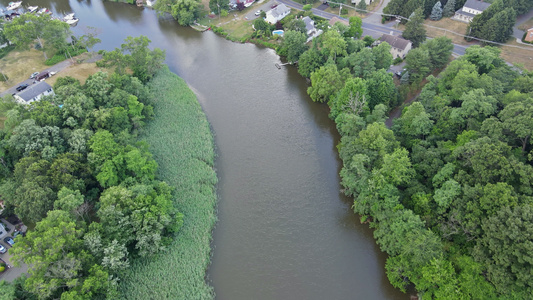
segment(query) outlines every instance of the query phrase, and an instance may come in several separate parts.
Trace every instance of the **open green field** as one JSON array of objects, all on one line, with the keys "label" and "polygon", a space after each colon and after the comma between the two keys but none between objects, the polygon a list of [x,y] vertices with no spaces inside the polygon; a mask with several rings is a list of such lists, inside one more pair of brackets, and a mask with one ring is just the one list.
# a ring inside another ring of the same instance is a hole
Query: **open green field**
[{"label": "open green field", "polygon": [[141,138],[147,141],[155,159],[159,165],[158,178],[165,181],[174,188],[174,199],[178,208],[184,215],[184,223],[182,229],[178,232],[174,241],[164,253],[145,260],[135,260],[122,278],[119,288],[122,299],[214,299],[214,290],[204,280],[206,270],[210,261],[210,246],[212,229],[216,221],[216,188],[217,178],[213,168],[215,156],[213,137],[206,117],[194,94],[184,81],[165,67],[151,81],[150,88],[154,103],[155,118],[148,123]]}]

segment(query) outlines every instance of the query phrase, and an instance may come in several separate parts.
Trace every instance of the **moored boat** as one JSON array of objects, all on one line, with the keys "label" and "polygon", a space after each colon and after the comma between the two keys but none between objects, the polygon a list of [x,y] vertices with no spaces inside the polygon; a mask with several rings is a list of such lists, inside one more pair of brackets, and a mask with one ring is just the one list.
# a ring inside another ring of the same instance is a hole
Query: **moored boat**
[{"label": "moored boat", "polygon": [[19,1],[15,2],[10,2],[7,7],[6,10],[14,10],[20,7],[22,3],[22,1]]},{"label": "moored boat", "polygon": [[79,19],[77,18],[74,18],[70,19],[64,19],[63,21],[71,26],[75,26],[78,23]]},{"label": "moored boat", "polygon": [[75,19],[75,15],[76,14],[73,13],[65,15],[65,17],[63,18],[66,22],[66,20],[70,20]]},{"label": "moored boat", "polygon": [[28,8],[27,8],[30,13],[33,13],[37,11],[38,10],[38,6],[28,6]]}]

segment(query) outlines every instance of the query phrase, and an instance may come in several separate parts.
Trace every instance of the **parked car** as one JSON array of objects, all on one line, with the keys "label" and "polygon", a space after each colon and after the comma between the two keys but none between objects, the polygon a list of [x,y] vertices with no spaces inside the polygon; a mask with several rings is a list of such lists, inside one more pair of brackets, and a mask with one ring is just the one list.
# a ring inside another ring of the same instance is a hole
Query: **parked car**
[{"label": "parked car", "polygon": [[34,79],[39,73],[40,72],[35,72],[30,75],[30,79]]},{"label": "parked car", "polygon": [[0,254],[3,254],[7,252],[7,250],[4,246],[0,245]]},{"label": "parked car", "polygon": [[277,7],[278,5],[279,4],[275,4],[271,6],[271,9],[273,9]]},{"label": "parked car", "polygon": [[261,14],[261,10],[259,10],[255,12],[255,16],[259,16]]},{"label": "parked car", "polygon": [[5,237],[7,238],[4,238],[4,242],[5,242],[11,246],[13,246],[15,242],[13,238],[9,237]]},{"label": "parked car", "polygon": [[50,77],[50,73],[47,71],[45,71],[40,73],[35,77],[36,82],[37,81],[41,81],[49,77]]},{"label": "parked car", "polygon": [[19,92],[25,89],[30,85],[27,84],[23,84],[19,85],[17,88],[16,86],[16,91]]}]

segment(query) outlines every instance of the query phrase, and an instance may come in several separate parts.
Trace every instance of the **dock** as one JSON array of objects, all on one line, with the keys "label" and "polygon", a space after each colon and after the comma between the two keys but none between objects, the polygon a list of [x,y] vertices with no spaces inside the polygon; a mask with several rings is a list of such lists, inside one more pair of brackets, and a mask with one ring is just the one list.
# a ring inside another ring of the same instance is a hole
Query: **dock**
[{"label": "dock", "polygon": [[200,32],[202,32],[206,31],[210,29],[211,28],[197,23],[193,24],[191,24],[190,27]]}]

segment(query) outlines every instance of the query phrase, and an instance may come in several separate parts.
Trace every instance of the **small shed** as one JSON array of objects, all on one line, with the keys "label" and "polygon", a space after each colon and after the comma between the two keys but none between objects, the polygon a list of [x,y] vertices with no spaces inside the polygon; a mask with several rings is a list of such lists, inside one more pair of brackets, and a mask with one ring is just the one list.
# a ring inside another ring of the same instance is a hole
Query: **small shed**
[{"label": "small shed", "polygon": [[524,39],[524,41],[529,42],[533,42],[533,28],[531,28],[527,30],[526,35]]}]

